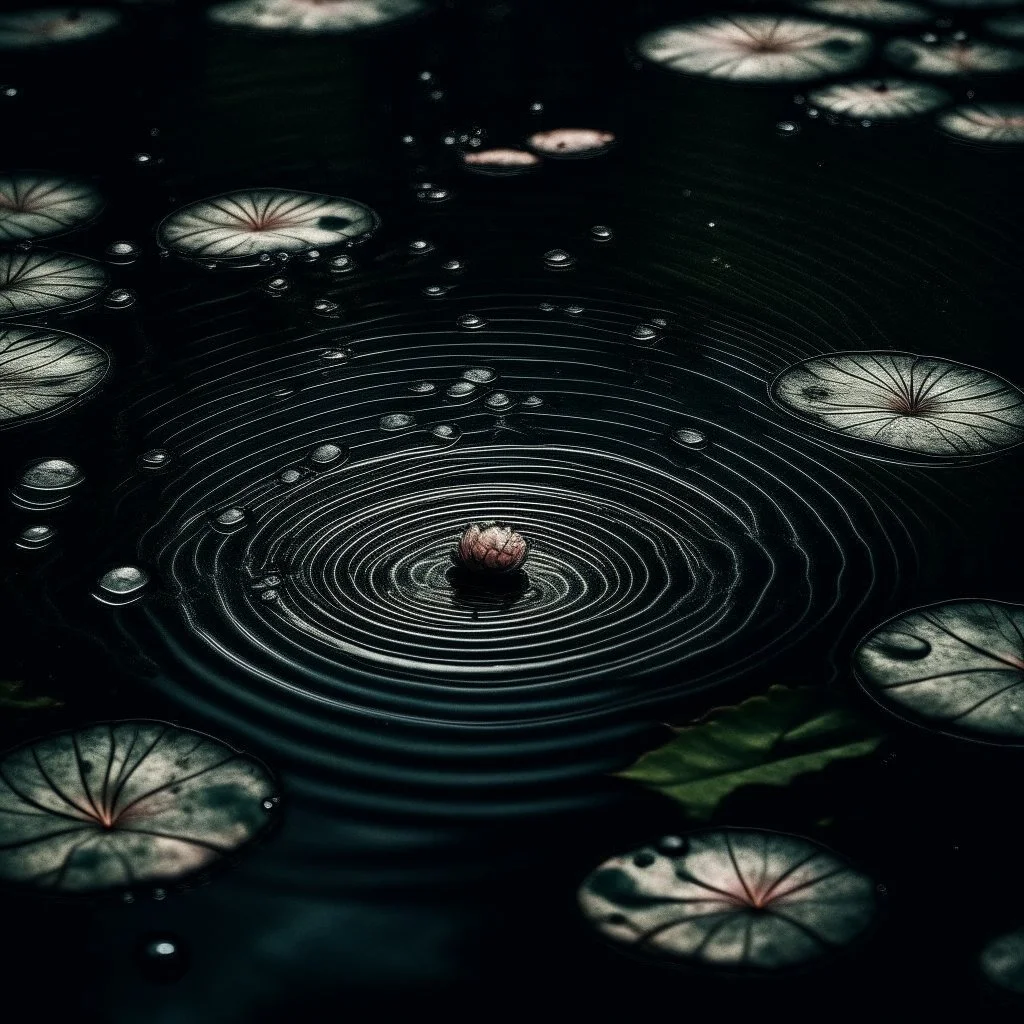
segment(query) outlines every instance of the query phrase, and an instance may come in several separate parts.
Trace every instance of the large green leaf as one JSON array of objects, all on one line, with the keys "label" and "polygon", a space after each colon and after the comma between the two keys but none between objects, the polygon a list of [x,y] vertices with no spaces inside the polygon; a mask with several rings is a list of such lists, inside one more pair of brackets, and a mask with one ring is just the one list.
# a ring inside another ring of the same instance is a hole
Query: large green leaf
[{"label": "large green leaf", "polygon": [[750,785],[784,786],[801,775],[822,770],[833,762],[867,755],[876,749],[883,738],[870,722],[828,690],[772,686],[765,695],[752,698],[736,706],[712,711],[706,720],[678,729],[671,742],[645,755],[621,775],[661,791],[680,802],[693,819],[709,818],[723,799],[735,791]]}]

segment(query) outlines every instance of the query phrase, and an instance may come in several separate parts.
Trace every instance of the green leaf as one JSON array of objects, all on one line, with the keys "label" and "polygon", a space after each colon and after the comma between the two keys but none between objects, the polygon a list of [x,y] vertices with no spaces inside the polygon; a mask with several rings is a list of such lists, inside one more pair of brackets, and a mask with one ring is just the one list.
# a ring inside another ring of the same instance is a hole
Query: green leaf
[{"label": "green leaf", "polygon": [[0,709],[31,710],[57,707],[62,706],[62,702],[53,698],[42,696],[29,698],[20,695],[24,684],[19,681],[10,681],[0,680]]},{"label": "green leaf", "polygon": [[676,736],[666,745],[644,755],[620,776],[646,784],[679,801],[693,819],[706,820],[727,796],[748,785],[784,786],[799,776],[819,771],[835,761],[866,756],[876,749],[883,738],[870,721],[827,690],[772,686],[765,695],[751,698],[736,706],[712,711],[706,720],[676,730]]}]

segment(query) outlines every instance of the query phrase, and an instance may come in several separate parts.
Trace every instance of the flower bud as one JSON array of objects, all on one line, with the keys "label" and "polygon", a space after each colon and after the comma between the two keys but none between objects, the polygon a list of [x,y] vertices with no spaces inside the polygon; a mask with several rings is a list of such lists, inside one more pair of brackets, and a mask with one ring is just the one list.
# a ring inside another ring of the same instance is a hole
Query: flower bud
[{"label": "flower bud", "polygon": [[484,524],[472,524],[464,532],[453,554],[453,560],[465,570],[493,573],[509,572],[520,568],[525,560],[528,552],[527,542],[522,536],[507,526],[494,523]]}]

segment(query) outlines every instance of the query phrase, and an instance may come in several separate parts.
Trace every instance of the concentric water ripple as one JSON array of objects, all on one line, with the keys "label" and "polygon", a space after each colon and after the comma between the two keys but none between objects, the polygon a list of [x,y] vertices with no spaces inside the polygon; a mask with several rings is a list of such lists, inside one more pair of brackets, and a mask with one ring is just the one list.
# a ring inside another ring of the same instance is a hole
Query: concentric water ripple
[{"label": "concentric water ripple", "polygon": [[[525,810],[578,802],[573,786],[618,763],[613,740],[636,728],[622,709],[651,707],[757,670],[819,630],[843,633],[875,595],[893,590],[900,565],[913,564],[912,516],[877,463],[869,481],[856,461],[799,436],[765,400],[772,359],[759,372],[731,339],[709,339],[705,350],[663,351],[657,329],[613,307],[586,310],[582,321],[522,308],[473,308],[484,329],[458,329],[459,310],[385,318],[343,340],[326,333],[236,363],[226,349],[208,357],[199,383],[145,442],[176,453],[162,504],[167,513],[144,536],[139,561],[156,567],[165,598],[142,602],[123,623],[167,644],[188,669],[163,680],[170,694],[269,748],[319,797],[381,808],[493,812],[503,799]],[[466,524],[490,519],[507,522],[529,539],[530,553],[521,583],[491,590],[459,579],[449,556]],[[799,345],[779,343],[783,360],[801,354]]]}]

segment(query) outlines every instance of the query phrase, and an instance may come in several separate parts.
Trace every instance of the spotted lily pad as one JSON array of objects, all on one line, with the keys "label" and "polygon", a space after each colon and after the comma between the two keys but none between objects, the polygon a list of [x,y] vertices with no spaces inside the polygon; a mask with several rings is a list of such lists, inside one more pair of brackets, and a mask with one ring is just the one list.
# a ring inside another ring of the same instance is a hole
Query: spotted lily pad
[{"label": "spotted lily pad", "polygon": [[771,397],[788,413],[849,440],[933,459],[965,459],[998,453],[1024,441],[1024,393],[992,373],[960,363],[901,352],[871,351],[839,353],[807,359],[784,370],[771,385]]},{"label": "spotted lily pad", "polygon": [[234,261],[249,265],[265,254],[282,253],[296,255],[318,247],[334,246],[364,237],[378,225],[376,215],[368,207],[346,198],[274,188],[236,191],[193,203],[170,214],[160,225],[157,232],[160,245],[181,256],[197,260]]},{"label": "spotted lily pad", "polygon": [[82,893],[180,880],[235,853],[267,827],[274,800],[274,784],[263,765],[208,737],[154,721],[95,725],[77,732],[59,734],[15,750],[0,761],[0,880],[57,892]]},{"label": "spotted lily pad", "polygon": [[905,715],[931,728],[973,739],[1012,744],[1024,743],[1024,606],[984,600],[965,600],[936,604],[904,613],[876,628],[858,647],[853,658],[856,672],[866,691],[888,710]]},{"label": "spotted lily pad", "polygon": [[676,964],[749,973],[765,973],[809,965],[864,938],[877,916],[877,901],[872,881],[835,854],[808,840],[778,833],[726,829],[665,838],[656,846],[611,858],[590,874],[579,891],[579,901],[586,918],[603,936],[632,953]]},{"label": "spotted lily pad", "polygon": [[623,776],[640,782],[678,801],[693,819],[707,819],[727,796],[748,785],[785,786],[799,776],[822,770],[833,762],[867,755],[876,749],[882,737],[870,723],[826,689],[772,687],[765,695],[752,698],[734,707],[713,712],[708,720],[678,730],[671,742],[641,757]]}]

